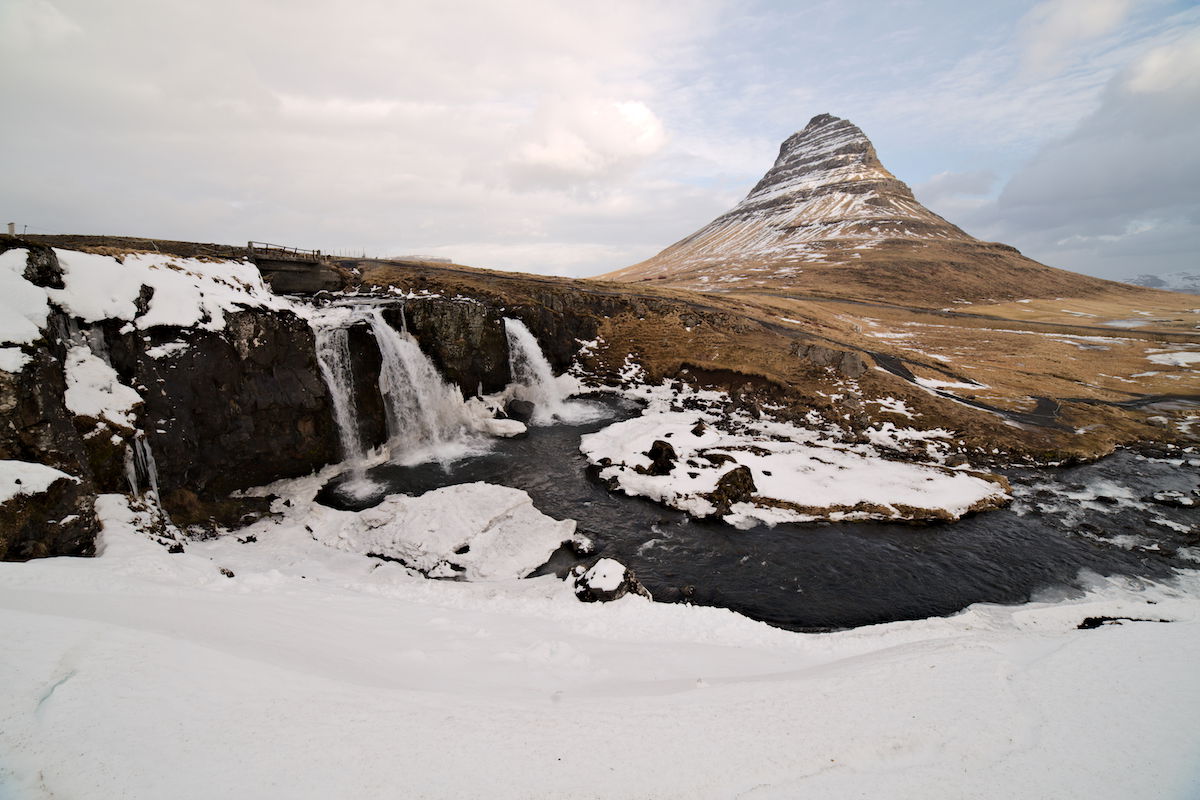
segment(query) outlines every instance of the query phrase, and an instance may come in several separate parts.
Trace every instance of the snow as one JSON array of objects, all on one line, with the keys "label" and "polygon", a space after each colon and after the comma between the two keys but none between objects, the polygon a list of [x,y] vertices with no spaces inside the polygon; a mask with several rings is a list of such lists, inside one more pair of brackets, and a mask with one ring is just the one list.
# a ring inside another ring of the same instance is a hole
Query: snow
[{"label": "snow", "polygon": [[[55,253],[63,270],[65,288],[45,290],[52,301],[85,323],[107,319],[130,320],[140,329],[162,326],[196,327],[209,330],[222,330],[225,324],[225,314],[248,307],[260,307],[280,310],[292,307],[288,300],[272,294],[263,281],[258,269],[250,262],[221,260],[205,261],[154,254],[125,255],[120,261],[110,256],[56,249]],[[137,301],[144,285],[154,290],[144,314],[138,315]]]},{"label": "snow", "polygon": [[582,583],[595,590],[603,592],[613,592],[617,590],[624,580],[626,569],[622,563],[611,558],[602,558],[582,576]]},{"label": "snow", "polygon": [[46,491],[56,481],[63,479],[78,482],[79,479],[57,469],[38,463],[15,460],[0,460],[0,506],[17,496],[39,494]]},{"label": "snow", "polygon": [[67,408],[76,415],[95,418],[126,428],[135,428],[134,408],[142,403],[142,398],[135,390],[121,383],[115,370],[84,346],[74,346],[67,351],[65,362],[66,390],[64,396]]},{"label": "snow", "polygon": [[1200,352],[1195,351],[1185,352],[1177,351],[1175,352],[1153,352],[1147,356],[1147,360],[1157,364],[1164,365],[1184,367],[1189,367],[1193,364],[1200,362]]},{"label": "snow", "polygon": [[22,352],[20,348],[12,347],[0,347],[0,371],[16,374],[20,372],[30,360],[29,356]]},{"label": "snow", "polygon": [[40,329],[45,325],[49,310],[45,290],[24,279],[27,257],[27,249],[10,249],[0,254],[0,343],[25,344],[31,343],[40,337]]},{"label": "snow", "polygon": [[[664,386],[645,387],[652,404],[641,416],[619,422],[581,438],[580,449],[591,463],[601,465],[600,478],[614,481],[624,494],[645,497],[702,518],[718,511],[709,497],[725,474],[742,465],[750,469],[756,489],[752,502],[737,503],[722,519],[740,528],[789,521],[803,522],[823,517],[834,519],[908,518],[916,512],[942,512],[956,518],[981,503],[1001,501],[1007,495],[998,484],[968,472],[951,470],[933,463],[921,465],[880,458],[880,449],[903,449],[905,445],[926,443],[931,463],[941,460],[935,441],[950,437],[945,430],[919,431],[885,423],[870,432],[872,445],[842,443],[830,432],[762,419],[735,416],[731,425],[714,412],[667,410],[672,392]],[[657,439],[669,443],[678,457],[668,475],[648,475],[651,461],[646,454]],[[697,398],[713,394],[716,405],[722,405],[723,394],[709,392],[694,394]],[[630,396],[646,396],[632,388]]]},{"label": "snow", "polygon": [[[1094,578],[1087,594],[1014,606],[976,605],[953,617],[889,624],[829,634],[791,634],[719,609],[651,603],[633,595],[608,604],[580,604],[568,585],[551,577],[483,583],[426,581],[397,566],[319,545],[295,521],[260,523],[249,531],[189,545],[177,555],[131,531],[119,497],[97,504],[105,523],[100,557],[0,564],[0,719],[0,796],[10,797],[564,797],[1047,797],[1062,798],[1195,797],[1200,788],[1194,753],[1199,751],[1200,582],[1192,572],[1163,585]],[[1084,618],[1105,616],[1172,621],[1133,622],[1079,631]]]},{"label": "snow", "polygon": [[974,383],[966,383],[958,381],[949,381],[931,378],[917,377],[915,382],[919,385],[928,389],[941,389],[948,388],[971,389],[982,389],[991,388],[984,384]]},{"label": "snow", "polygon": [[546,562],[552,553],[575,532],[574,520],[556,521],[538,511],[525,491],[486,483],[471,483],[445,487],[414,497],[395,495],[387,497],[380,505],[355,513],[310,506],[312,535],[320,542],[351,552],[382,555],[437,577],[462,577],[469,580],[523,577]]},{"label": "snow", "polygon": [[145,351],[145,355],[150,358],[155,359],[169,358],[188,349],[188,343],[181,341],[172,341],[164,344],[149,348]]}]

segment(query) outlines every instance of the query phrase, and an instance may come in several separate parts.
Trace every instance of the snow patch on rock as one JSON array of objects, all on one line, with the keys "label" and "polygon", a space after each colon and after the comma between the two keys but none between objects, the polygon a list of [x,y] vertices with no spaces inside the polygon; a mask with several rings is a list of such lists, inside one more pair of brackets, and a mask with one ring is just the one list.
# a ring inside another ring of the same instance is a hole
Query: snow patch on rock
[{"label": "snow patch on rock", "polygon": [[57,481],[63,479],[78,483],[79,479],[59,470],[43,464],[18,460],[0,460],[0,505],[18,496],[41,494]]},{"label": "snow patch on rock", "polygon": [[115,370],[84,346],[74,346],[68,350],[65,361],[66,390],[64,396],[67,408],[78,416],[92,417],[125,428],[135,428],[134,408],[143,402],[137,391],[121,383]]}]

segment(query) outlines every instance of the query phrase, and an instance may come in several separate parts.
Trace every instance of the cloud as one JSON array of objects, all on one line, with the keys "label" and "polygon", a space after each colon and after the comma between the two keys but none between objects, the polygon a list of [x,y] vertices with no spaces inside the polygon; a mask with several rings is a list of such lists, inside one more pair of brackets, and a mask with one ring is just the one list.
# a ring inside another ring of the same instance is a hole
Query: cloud
[{"label": "cloud", "polygon": [[997,179],[996,174],[990,170],[977,170],[964,172],[942,172],[913,188],[924,203],[935,203],[950,198],[986,195],[991,191]]},{"label": "cloud", "polygon": [[666,142],[666,133],[662,122],[648,106],[641,101],[583,97],[556,98],[539,109],[508,162],[507,169],[514,188],[532,188],[574,185],[579,182],[607,178],[626,170],[659,151]]},{"label": "cloud", "polygon": [[1028,12],[1022,20],[1024,44],[1024,67],[1028,74],[1043,78],[1061,71],[1069,62],[1071,48],[1081,42],[1100,37],[1114,30],[1126,18],[1132,5],[1131,0],[1044,0]]},{"label": "cloud", "polygon": [[1148,270],[1147,261],[1164,268],[1193,258],[1200,249],[1200,153],[1200,43],[1200,29],[1194,29],[1171,42],[1152,49],[1111,80],[1096,111],[1084,119],[1071,134],[1045,147],[1009,180],[992,211],[996,216],[999,234],[1019,237],[1031,255],[1052,264],[1120,277]]}]

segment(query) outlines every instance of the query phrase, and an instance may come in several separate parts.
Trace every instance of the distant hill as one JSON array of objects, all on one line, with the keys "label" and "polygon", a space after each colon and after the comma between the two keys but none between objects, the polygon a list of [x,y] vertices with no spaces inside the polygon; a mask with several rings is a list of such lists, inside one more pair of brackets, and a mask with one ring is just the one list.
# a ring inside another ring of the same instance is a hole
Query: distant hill
[{"label": "distant hill", "polygon": [[1180,271],[1171,273],[1153,274],[1145,274],[1126,280],[1127,283],[1139,286],[1183,293],[1200,294],[1200,272],[1194,271]]}]

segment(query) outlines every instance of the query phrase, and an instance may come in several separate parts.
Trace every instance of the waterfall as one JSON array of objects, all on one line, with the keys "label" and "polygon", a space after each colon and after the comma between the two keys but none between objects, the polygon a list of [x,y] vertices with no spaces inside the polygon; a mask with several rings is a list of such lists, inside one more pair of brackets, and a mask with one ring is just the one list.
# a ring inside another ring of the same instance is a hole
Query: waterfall
[{"label": "waterfall", "polygon": [[368,325],[375,339],[382,358],[378,383],[385,408],[389,450],[395,460],[413,461],[442,460],[467,444],[472,427],[470,414],[459,390],[445,380],[409,333],[395,330],[384,318],[382,308],[376,305],[361,304],[352,306],[338,306],[319,313],[313,319],[318,359],[324,381],[330,392],[342,449],[358,479],[365,481],[366,453],[358,430],[348,342],[348,327],[358,323]]},{"label": "waterfall", "polygon": [[393,447],[404,451],[439,452],[449,445],[460,443],[470,427],[470,416],[459,389],[446,381],[410,334],[396,331],[384,319],[379,308],[369,310],[366,318],[376,339],[382,358],[379,385],[385,401],[389,439]]},{"label": "waterfall", "polygon": [[330,394],[343,457],[361,478],[365,460],[365,451],[354,414],[355,404],[349,345],[349,333],[347,328],[319,325],[314,328],[316,354],[321,374]]},{"label": "waterfall", "polygon": [[534,422],[538,424],[549,424],[556,418],[564,417],[566,395],[558,385],[548,362],[534,336],[520,320],[505,317],[504,325],[509,348],[509,362],[515,395],[520,399],[532,402],[535,406]]}]

